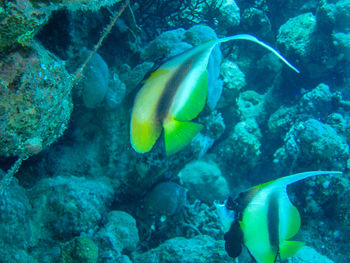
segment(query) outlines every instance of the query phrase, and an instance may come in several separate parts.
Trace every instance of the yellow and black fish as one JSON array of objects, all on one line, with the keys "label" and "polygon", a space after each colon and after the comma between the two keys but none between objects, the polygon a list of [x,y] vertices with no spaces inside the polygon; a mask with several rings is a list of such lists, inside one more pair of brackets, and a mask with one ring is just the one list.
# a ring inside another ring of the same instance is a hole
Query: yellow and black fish
[{"label": "yellow and black fish", "polygon": [[300,228],[300,216],[298,210],[289,200],[286,189],[288,185],[312,176],[328,174],[333,175],[342,173],[335,171],[313,171],[309,172],[300,173],[284,177],[253,187],[242,193],[234,200],[230,198],[223,204],[215,203],[219,217],[223,225],[225,233],[225,249],[231,257],[239,257],[243,243],[253,258],[259,263],[274,263],[278,255],[283,260],[293,256],[304,246],[304,242],[291,240],[298,232]]},{"label": "yellow and black fish", "polygon": [[130,136],[131,144],[136,152],[143,153],[150,151],[160,136],[164,128],[165,148],[167,156],[176,153],[187,145],[203,127],[201,124],[190,122],[203,110],[206,101],[208,81],[208,76],[207,67],[210,55],[215,46],[222,42],[234,40],[248,40],[256,43],[268,49],[294,70],[298,73],[298,70],[282,57],[276,50],[250,35],[243,34],[219,39],[213,39],[191,49],[167,61],[163,64],[154,72],[150,76],[146,81],[136,96],[132,112],[130,130]]}]

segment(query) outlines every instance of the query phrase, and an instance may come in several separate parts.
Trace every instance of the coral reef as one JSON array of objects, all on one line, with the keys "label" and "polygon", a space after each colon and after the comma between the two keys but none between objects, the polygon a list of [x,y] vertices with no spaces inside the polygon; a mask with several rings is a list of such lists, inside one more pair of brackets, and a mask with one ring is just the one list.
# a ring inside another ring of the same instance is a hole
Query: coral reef
[{"label": "coral reef", "polygon": [[62,263],[78,263],[82,262],[91,263],[96,263],[98,258],[98,248],[94,242],[90,239],[85,237],[78,237],[62,245],[61,260]]},{"label": "coral reef", "polygon": [[220,107],[225,106],[227,106],[234,103],[234,99],[238,96],[239,92],[246,86],[246,82],[245,75],[241,70],[237,64],[232,61],[228,59],[226,59],[221,65],[220,73],[223,81],[223,96],[222,94],[223,99],[220,102]]},{"label": "coral reef", "polygon": [[210,162],[198,161],[193,162],[189,163],[182,169],[178,175],[182,183],[189,191],[191,197],[195,200],[197,199],[207,203],[208,204],[212,204],[216,200],[221,200],[229,195],[229,188],[226,179],[222,175],[220,170],[215,163]]},{"label": "coral reef", "polygon": [[145,25],[144,29],[147,36],[152,39],[161,32],[167,31],[178,27],[189,28],[194,25],[205,24],[211,27],[215,27],[223,31],[238,27],[240,23],[240,10],[235,1],[231,0],[218,1],[214,0],[203,1],[197,0],[187,0],[183,2],[159,1],[158,0],[154,2],[150,1],[137,1],[135,11],[136,21],[140,24]]},{"label": "coral reef", "polygon": [[19,186],[17,181],[13,180],[9,186],[5,196],[1,196],[0,201],[0,253],[1,261],[6,262],[36,262],[36,260],[29,255],[26,250],[33,244],[31,223],[29,217],[31,209],[31,206],[25,190],[23,187]]},{"label": "coral reef", "polygon": [[314,32],[316,24],[316,17],[311,13],[306,13],[290,19],[285,24],[280,27],[279,32],[277,39],[278,42],[284,49],[289,55],[295,55],[304,60],[310,55],[312,42],[312,35]]},{"label": "coral reef", "polygon": [[261,119],[263,113],[264,115],[264,96],[257,93],[257,92],[250,90],[246,90],[248,91],[241,92],[240,95],[237,100],[237,104],[238,110],[240,113],[241,119],[244,120],[251,118],[257,119]]},{"label": "coral reef", "polygon": [[298,112],[298,108],[296,106],[288,107],[287,107],[283,105],[282,106],[275,111],[275,112],[270,115],[268,122],[268,128],[271,135],[284,136],[296,120]]},{"label": "coral reef", "polygon": [[300,113],[303,115],[313,116],[313,117],[323,121],[326,117],[332,110],[333,104],[332,106],[333,95],[330,91],[329,87],[322,83],[315,88],[309,92],[305,93],[302,97],[299,102],[300,109]]},{"label": "coral reef", "polygon": [[29,0],[35,5],[45,4],[47,5],[51,3],[57,3],[59,7],[65,7],[72,11],[75,11],[79,9],[84,10],[89,10],[96,11],[100,9],[101,7],[114,5],[114,4],[119,2],[122,0]]},{"label": "coral reef", "polygon": [[302,162],[297,166],[307,166],[310,168],[314,166],[323,169],[341,169],[346,167],[349,157],[349,147],[344,139],[330,126],[314,119],[310,119],[304,122],[300,122],[293,126],[287,134],[284,140],[285,144],[275,152],[275,158],[273,162],[286,165],[286,161],[296,165],[295,162]]},{"label": "coral reef", "polygon": [[204,235],[200,235],[192,239],[187,239],[180,237],[175,238],[168,240],[158,247],[142,254],[136,254],[133,256],[133,260],[135,263],[144,262],[168,262],[170,261],[176,263],[189,263],[194,261],[199,262],[207,262],[212,263],[220,261],[221,262],[230,262],[230,258],[224,252],[224,243],[221,241],[216,241],[209,236]]},{"label": "coral reef", "polygon": [[[230,28],[231,27],[236,27],[240,22],[240,10],[235,1],[229,0],[225,0],[220,3],[222,4],[217,5],[218,11],[217,22],[218,20],[218,26],[225,28],[226,27]],[[213,1],[214,3],[217,1]]]},{"label": "coral reef", "polygon": [[35,45],[35,47],[10,53],[4,57],[0,63],[0,89],[1,93],[0,104],[0,131],[1,135],[0,140],[0,156],[31,155],[38,153],[53,143],[56,139],[62,135],[67,126],[72,109],[72,103],[70,93],[63,96],[70,82],[70,77],[66,70],[63,62],[39,45]]},{"label": "coral reef", "polygon": [[121,260],[123,257],[122,252],[130,252],[135,250],[139,242],[139,237],[135,219],[130,215],[125,212],[121,211],[110,211],[107,216],[106,222],[102,228],[98,231],[95,237],[96,241],[99,246],[99,262],[107,262],[115,260]]},{"label": "coral reef", "polygon": [[344,59],[347,59],[345,60],[350,61],[350,43],[349,45],[350,39],[350,34],[348,33],[344,33],[340,32],[338,33],[334,33],[332,34],[334,41],[336,50],[337,48],[338,50],[338,52],[344,56]]},{"label": "coral reef", "polygon": [[47,238],[46,235],[54,239],[68,240],[81,233],[89,233],[94,232],[98,229],[98,225],[111,203],[113,199],[113,190],[108,181],[104,181],[101,177],[99,180],[89,180],[83,177],[62,176],[51,178],[46,178],[38,182],[30,192],[31,201],[33,208],[33,225],[36,229],[36,238]]},{"label": "coral reef", "polygon": [[312,248],[310,247],[305,246],[302,250],[300,250],[296,256],[292,258],[291,262],[296,263],[309,263],[313,262],[326,263],[332,263],[333,261],[327,258],[327,257],[320,254]]},{"label": "coral reef", "polygon": [[[225,172],[233,178],[232,173],[238,176],[249,173],[250,170],[254,168],[259,160],[261,153],[261,139],[262,135],[258,125],[255,119],[251,118],[244,121],[238,122],[235,126],[232,132],[229,136],[225,141],[221,142],[222,146],[218,150],[218,154],[221,161],[225,167]],[[229,160],[235,160],[234,164]]]},{"label": "coral reef", "polygon": [[[176,55],[173,51],[175,45],[179,42],[183,41],[185,35],[185,31],[182,27],[178,29],[164,32],[155,39],[149,43],[145,49],[143,51],[141,55],[141,58],[145,60],[154,61],[160,58],[166,57],[170,57],[172,55]],[[188,46],[181,50],[175,53],[180,53],[190,46]]]},{"label": "coral reef", "polygon": [[17,45],[23,45],[27,46],[32,40],[40,28],[42,28],[45,23],[47,23],[52,11],[52,10],[56,9],[52,6],[44,6],[36,7],[38,6],[33,6],[29,0],[13,0],[9,1],[2,1],[0,4],[0,53],[4,53],[5,51],[10,49]]},{"label": "coral reef", "polygon": [[[350,9],[349,0],[285,0],[235,0],[187,0],[183,1],[159,0],[126,1],[116,0],[0,0],[0,262],[53,262],[135,263],[142,262],[233,262],[225,251],[224,236],[213,202],[233,197],[246,188],[289,174],[309,170],[341,170],[343,175],[317,177],[287,188],[291,199],[300,212],[303,223],[301,238],[308,244],[289,262],[350,262],[349,252],[350,126],[350,39],[349,35]],[[130,114],[135,96],[143,82],[165,60],[212,39],[233,35],[239,33],[252,34],[275,48],[300,70],[300,74],[290,71],[273,55],[251,43],[240,41],[224,43],[213,50],[208,67],[208,88],[206,105],[195,121],[203,125],[203,129],[184,150],[170,157],[164,155],[164,140],[159,140],[149,153],[137,154],[130,144]],[[238,261],[253,262],[245,248]],[[16,172],[16,179],[8,180]]]}]

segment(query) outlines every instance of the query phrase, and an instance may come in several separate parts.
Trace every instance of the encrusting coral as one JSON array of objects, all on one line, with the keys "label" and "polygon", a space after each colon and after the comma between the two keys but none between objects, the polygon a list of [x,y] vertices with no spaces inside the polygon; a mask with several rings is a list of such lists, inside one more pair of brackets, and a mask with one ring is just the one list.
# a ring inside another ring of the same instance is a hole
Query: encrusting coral
[{"label": "encrusting coral", "polygon": [[[3,151],[0,155],[9,156],[19,156],[17,160],[5,176],[0,180],[0,194],[4,191],[6,186],[10,183],[12,177],[19,169],[23,161],[32,155],[36,154],[49,145],[62,135],[70,116],[72,106],[70,100],[70,93],[72,88],[80,79],[86,67],[114,25],[129,3],[129,0],[125,0],[121,7],[111,18],[111,20],[104,30],[98,42],[72,78],[66,72],[62,62],[58,63],[56,58],[38,44],[32,41],[34,34],[30,36],[28,43],[28,47],[14,51],[16,53],[1,67],[0,91],[8,94],[1,97],[2,105],[0,112],[1,115],[0,120],[5,124],[1,126],[5,130],[0,130],[1,139],[4,144],[5,154]],[[21,6],[22,2],[17,2],[2,3],[0,12],[8,8],[13,4],[17,9]],[[24,11],[31,10],[32,6],[29,2],[24,2]],[[26,14],[29,18],[36,16],[36,12]],[[51,87],[53,94],[47,92],[47,87]],[[24,60],[21,56],[29,56],[29,60]],[[11,107],[13,101],[16,101],[16,107]],[[57,118],[55,123],[55,115],[64,115]],[[40,101],[43,97],[48,96],[44,101]],[[15,24],[11,23],[11,27],[16,28]],[[34,137],[31,130],[34,126]],[[62,108],[64,113],[56,109]],[[7,41],[6,46],[12,43]],[[27,94],[27,88],[29,88],[29,94]],[[36,91],[41,89],[41,93]],[[21,105],[19,110],[17,105]],[[42,109],[39,105],[44,105]],[[68,102],[65,101],[68,96]],[[107,2],[110,4],[115,2]],[[37,113],[37,108],[40,109]],[[5,23],[8,21],[4,19]]]},{"label": "encrusting coral", "polygon": [[66,88],[70,81],[70,77],[65,68],[64,63],[39,45],[35,45],[34,48],[29,48],[8,54],[0,63],[0,90],[1,94],[0,101],[0,132],[2,136],[0,138],[0,156],[27,156],[39,153],[43,149],[53,143],[57,138],[61,136],[66,128],[73,107],[70,95],[68,94],[59,101],[60,95],[65,92]]}]

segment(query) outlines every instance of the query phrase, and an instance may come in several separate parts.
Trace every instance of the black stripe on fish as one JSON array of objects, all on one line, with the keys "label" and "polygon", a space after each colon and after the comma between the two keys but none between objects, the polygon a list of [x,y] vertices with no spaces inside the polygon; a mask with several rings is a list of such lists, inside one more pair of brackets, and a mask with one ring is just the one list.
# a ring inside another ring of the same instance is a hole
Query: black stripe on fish
[{"label": "black stripe on fish", "polygon": [[188,59],[183,63],[181,65],[175,72],[171,78],[170,78],[166,84],[166,86],[159,100],[157,107],[156,113],[159,120],[163,120],[166,116],[168,112],[175,95],[182,81],[184,80],[188,73],[191,69],[193,65],[193,57],[191,57]]},{"label": "black stripe on fish", "polygon": [[267,217],[268,228],[269,238],[270,244],[272,248],[278,250],[279,244],[279,211],[278,198],[278,194],[277,193],[271,195],[268,200]]},{"label": "black stripe on fish", "polygon": [[227,252],[229,256],[234,258],[238,257],[241,253],[243,241],[243,233],[239,224],[238,220],[235,220],[232,224],[228,232],[226,232],[224,236],[225,244],[225,249]]},{"label": "black stripe on fish", "polygon": [[198,59],[198,57],[205,51],[201,50],[196,53],[183,62],[168,81],[164,90],[159,100],[156,111],[156,115],[157,119],[163,121],[166,116],[172,103],[177,90],[182,82],[193,67]]},{"label": "black stripe on fish", "polygon": [[253,188],[249,190],[240,193],[234,201],[230,196],[225,205],[227,210],[233,210],[236,216],[235,220],[231,225],[229,231],[225,233],[224,237],[225,241],[225,249],[230,257],[238,257],[241,253],[243,241],[243,233],[239,222],[242,218],[243,212],[254,196],[259,190],[259,188]]}]

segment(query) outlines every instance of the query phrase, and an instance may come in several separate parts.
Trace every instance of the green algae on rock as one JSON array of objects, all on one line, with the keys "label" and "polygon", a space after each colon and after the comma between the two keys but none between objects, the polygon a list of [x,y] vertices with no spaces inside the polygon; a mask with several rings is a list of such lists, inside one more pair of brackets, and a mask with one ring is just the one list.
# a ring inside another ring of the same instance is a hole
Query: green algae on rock
[{"label": "green algae on rock", "polygon": [[4,53],[8,49],[13,48],[13,45],[20,44],[24,46],[28,45],[32,40],[38,31],[44,24],[48,22],[51,13],[55,8],[52,6],[46,6],[34,7],[29,0],[12,0],[8,1],[0,1],[0,53]]},{"label": "green algae on rock", "polygon": [[62,135],[67,126],[73,106],[69,92],[60,102],[61,95],[65,93],[70,80],[70,76],[65,69],[64,62],[59,59],[39,45],[35,45],[31,48],[21,50],[7,54],[4,59],[0,62],[0,118],[0,156],[19,156],[36,154],[53,143],[58,138]]},{"label": "green algae on rock", "polygon": [[64,263],[97,263],[98,257],[98,248],[97,246],[90,238],[86,237],[78,237],[62,245],[61,254],[61,262]]}]

